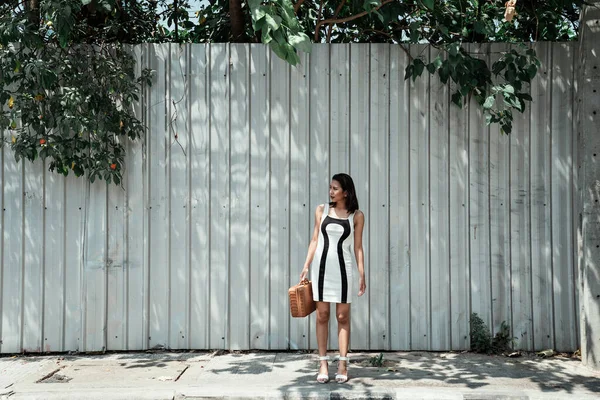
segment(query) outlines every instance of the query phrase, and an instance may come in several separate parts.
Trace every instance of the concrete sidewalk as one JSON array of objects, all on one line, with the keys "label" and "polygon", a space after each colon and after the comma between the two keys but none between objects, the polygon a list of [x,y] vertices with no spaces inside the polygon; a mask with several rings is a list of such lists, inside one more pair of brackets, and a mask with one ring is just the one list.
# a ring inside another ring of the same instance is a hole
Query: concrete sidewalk
[{"label": "concrete sidewalk", "polygon": [[[23,356],[0,358],[0,399],[146,399],[151,400],[216,398],[223,399],[292,399],[299,398],[324,399],[497,399],[600,399],[600,373],[583,366],[579,360],[560,357],[542,359],[532,355],[515,358],[462,353],[398,352],[383,353],[383,366],[374,367],[369,360],[380,353],[351,353],[350,382],[341,385],[334,382],[319,384],[315,382],[317,366],[315,355],[301,352],[250,352],[221,354],[198,352],[139,352],[135,353],[115,353],[103,355]],[[337,365],[333,362],[330,366],[330,376],[334,375]]]}]

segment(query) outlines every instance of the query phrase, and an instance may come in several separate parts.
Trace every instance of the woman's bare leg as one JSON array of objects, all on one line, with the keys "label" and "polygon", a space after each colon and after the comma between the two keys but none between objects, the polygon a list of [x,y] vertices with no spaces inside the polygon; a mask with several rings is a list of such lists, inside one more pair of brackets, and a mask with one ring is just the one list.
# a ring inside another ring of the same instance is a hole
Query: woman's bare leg
[{"label": "woman's bare leg", "polygon": [[[327,351],[328,333],[328,328],[330,312],[330,303],[324,302],[317,302],[316,310],[317,314],[316,321],[316,331],[319,356],[326,356]],[[320,367],[319,374],[328,374],[328,366],[327,361],[320,361]]]},{"label": "woman's bare leg", "polygon": [[[338,326],[338,340],[340,356],[342,357],[346,357],[348,352],[350,337],[350,304],[336,304],[336,315]],[[340,361],[338,365],[338,373],[340,374],[347,375],[347,368],[346,361]]]}]

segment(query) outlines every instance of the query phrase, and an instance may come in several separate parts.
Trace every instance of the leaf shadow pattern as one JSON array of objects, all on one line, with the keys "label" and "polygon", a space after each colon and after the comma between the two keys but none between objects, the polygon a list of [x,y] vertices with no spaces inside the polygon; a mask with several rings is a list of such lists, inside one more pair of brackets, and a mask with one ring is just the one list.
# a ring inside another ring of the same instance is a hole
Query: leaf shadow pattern
[{"label": "leaf shadow pattern", "polygon": [[[555,394],[570,394],[577,390],[586,390],[593,393],[600,393],[600,374],[582,366],[580,361],[566,358],[541,359],[533,355],[525,355],[518,359],[469,353],[407,352],[409,353],[384,353],[385,360],[396,362],[396,367],[378,368],[365,366],[372,355],[365,353],[352,357],[349,370],[350,380],[338,389],[343,391],[360,389],[364,392],[371,390],[375,393],[379,393],[378,398],[382,397],[382,390],[402,387],[421,386],[479,389],[500,384],[521,389],[527,388]],[[280,392],[285,393],[313,388],[318,385],[315,381],[316,373],[316,362],[306,359],[304,367],[297,369],[298,374],[296,378],[279,388]],[[293,362],[295,355],[279,354],[274,366],[280,363]],[[335,364],[330,364],[330,376],[334,375]]]}]

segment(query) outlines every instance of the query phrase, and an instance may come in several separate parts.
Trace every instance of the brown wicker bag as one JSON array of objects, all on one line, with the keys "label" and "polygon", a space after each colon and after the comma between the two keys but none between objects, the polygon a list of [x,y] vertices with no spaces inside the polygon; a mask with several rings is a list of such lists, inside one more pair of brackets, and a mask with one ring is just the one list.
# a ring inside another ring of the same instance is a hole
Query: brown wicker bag
[{"label": "brown wicker bag", "polygon": [[288,289],[290,304],[290,309],[292,317],[296,317],[299,318],[309,316],[316,308],[316,304],[313,298],[311,281],[304,279],[298,284]]}]

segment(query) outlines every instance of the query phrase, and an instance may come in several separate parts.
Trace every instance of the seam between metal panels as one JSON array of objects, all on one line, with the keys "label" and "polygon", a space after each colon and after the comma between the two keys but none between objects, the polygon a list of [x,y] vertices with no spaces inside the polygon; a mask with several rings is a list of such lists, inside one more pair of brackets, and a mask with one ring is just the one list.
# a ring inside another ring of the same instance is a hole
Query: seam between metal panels
[{"label": "seam between metal panels", "polygon": [[186,305],[186,338],[187,348],[192,348],[191,341],[191,331],[192,321],[191,312],[192,306],[191,302],[192,294],[192,245],[192,156],[192,147],[193,147],[191,118],[192,114],[191,88],[193,84],[191,69],[193,45],[188,43],[187,48],[186,61],[186,79],[188,83],[184,93],[186,97],[186,106],[188,118],[186,119],[187,141],[188,152],[190,156],[186,157],[186,170],[187,174],[186,178],[187,186],[186,218],[187,222],[186,227],[187,242],[186,257],[187,270]]},{"label": "seam between metal panels", "polygon": [[[212,89],[212,44],[208,44],[207,59],[207,71],[206,78],[207,82],[206,89],[207,98],[208,118],[208,175],[207,179],[208,193],[208,205],[209,217],[212,209],[212,181],[211,177],[212,173]],[[207,305],[208,303],[205,325],[207,342],[209,349],[211,346],[211,330],[210,325],[212,301],[212,244],[212,222],[207,222],[208,230],[208,266]]]},{"label": "seam between metal panels", "polygon": [[[308,64],[305,69],[306,74],[308,77],[305,81],[305,83],[307,90],[305,101],[305,105],[307,106],[307,129],[306,133],[307,143],[307,151],[308,161],[307,165],[308,173],[308,210],[307,214],[308,218],[309,236],[309,241],[312,240],[312,237],[314,221],[314,217],[312,214],[311,200],[312,196],[312,187],[310,179],[312,171],[311,164],[311,132],[312,132],[310,99],[311,89],[311,71],[313,53],[308,55]],[[316,328],[316,322],[315,318],[309,318],[308,323],[308,328],[307,341],[308,349],[311,349],[311,323],[314,319]]]},{"label": "seam between metal panels", "polygon": [[166,328],[166,339],[165,348],[171,348],[171,335],[172,317],[171,313],[172,305],[172,281],[171,277],[172,273],[172,234],[171,230],[172,222],[172,166],[171,147],[169,144],[174,121],[172,119],[172,108],[173,102],[171,89],[173,68],[172,64],[175,44],[169,42],[168,47],[168,58],[165,69],[166,113],[165,123],[167,124],[166,135],[163,139],[165,146],[166,181],[165,185],[168,189],[168,194],[166,197],[166,216],[167,226],[165,230],[166,237],[166,254],[167,278],[166,286],[169,290],[166,294],[167,299],[166,316],[167,321]]},{"label": "seam between metal panels", "polygon": [[[471,104],[467,102],[466,109],[467,124],[466,147],[467,151],[466,192],[466,219],[467,241],[467,262],[468,266],[466,270],[466,282],[467,286],[465,291],[467,296],[467,321],[466,332],[470,331],[469,326],[473,307],[472,306],[472,284],[471,280],[472,274],[471,239],[471,216],[470,212],[471,208],[471,172],[472,162],[471,145],[470,141],[471,137]],[[470,336],[468,339],[470,344]]]},{"label": "seam between metal panels", "polygon": [[[62,327],[61,331],[60,346],[61,351],[66,351],[66,302],[66,287],[67,253],[66,249],[67,247],[66,243],[67,233],[67,194],[67,180],[64,178],[63,183],[62,198],[61,203],[63,207],[62,219],[64,223],[65,228],[62,235],[62,256],[63,254],[62,263],[62,292],[61,323]],[[1,313],[1,305],[0,307],[0,315]],[[1,285],[1,278],[0,283]],[[1,326],[0,331],[1,333]]]},{"label": "seam between metal panels", "polygon": [[[47,173],[44,167],[42,170],[42,201],[41,205],[42,209],[42,236],[41,279],[41,297],[40,324],[41,328],[40,337],[40,351],[44,351],[44,343],[46,338],[45,325],[45,312],[46,308],[45,295],[46,259],[46,232],[47,214],[45,210],[47,209],[46,204],[46,177]],[[45,167],[45,163],[42,165]]]},{"label": "seam between metal panels", "polygon": [[267,189],[268,194],[267,197],[267,210],[269,210],[267,214],[268,236],[267,254],[268,276],[267,292],[268,304],[267,308],[269,317],[266,322],[267,340],[266,347],[271,350],[271,323],[270,318],[272,309],[271,304],[271,277],[272,267],[271,263],[272,259],[271,255],[272,226],[271,200],[272,190],[271,191],[272,167],[271,151],[272,143],[272,132],[271,128],[272,116],[272,110],[271,106],[272,102],[271,94],[272,80],[272,65],[271,53],[267,52],[267,66],[266,70],[268,71],[267,81],[268,89],[266,95],[269,102],[268,113],[268,134],[267,157],[268,162],[267,183],[268,188]]},{"label": "seam between metal panels", "polygon": [[[368,94],[368,121],[367,148],[366,155],[368,160],[370,160],[371,140],[371,101],[372,97],[371,72],[372,64],[371,60],[372,54],[371,50],[372,44],[368,43],[368,87],[369,85]],[[369,325],[369,329],[367,329],[367,349],[371,349],[371,331],[370,327],[371,313],[371,301],[370,290],[368,294],[367,311]],[[371,180],[370,177],[372,169],[368,166],[367,177],[370,192]],[[369,224],[367,228],[369,240],[371,242],[371,224]],[[371,268],[368,269],[368,282],[371,283]],[[371,251],[369,251],[368,257],[368,265],[371,266]],[[369,198],[369,210],[372,207],[370,193],[366,196]],[[366,165],[369,165],[368,161]]]},{"label": "seam between metal panels", "polygon": [[231,218],[232,210],[231,171],[232,173],[231,164],[232,145],[231,136],[231,75],[231,43],[226,44],[226,62],[225,67],[227,83],[227,102],[228,116],[227,123],[228,129],[227,138],[228,144],[227,167],[228,171],[227,188],[228,201],[227,224],[227,272],[226,281],[228,286],[226,300],[225,331],[223,336],[225,340],[223,344],[224,349],[231,348],[231,278]]},{"label": "seam between metal panels", "polygon": [[[575,88],[579,81],[579,76],[577,70],[582,68],[582,62],[577,69],[572,64],[571,93],[571,103],[573,119],[571,126],[571,180],[570,184],[571,198],[571,217],[572,221],[571,234],[572,235],[571,242],[572,249],[571,250],[572,264],[571,268],[573,276],[572,283],[573,295],[573,306],[572,315],[578,315],[577,304],[578,292],[580,285],[578,285],[579,266],[578,247],[577,239],[579,226],[579,215],[575,211],[577,206],[580,202],[580,188],[578,167],[580,154],[579,149],[580,123],[582,111],[582,105],[578,105],[577,98],[581,90],[577,85],[578,94]],[[576,333],[580,332],[580,319],[575,317],[575,323],[576,331],[574,333],[576,347],[580,347],[580,336]],[[575,63],[577,57],[573,57],[572,63]],[[571,47],[575,47],[571,43]],[[577,159],[577,163],[573,162]]]},{"label": "seam between metal panels", "polygon": [[[486,125],[487,145],[487,152],[486,156],[487,162],[487,213],[488,230],[487,247],[489,271],[489,290],[490,312],[490,322],[491,333],[493,337],[495,331],[494,322],[494,302],[493,281],[492,246],[492,224],[491,217],[492,219],[491,184],[491,134],[492,134],[490,125]],[[487,64],[491,66],[491,44],[486,44],[487,50],[486,60]],[[481,115],[485,118],[484,114]]]},{"label": "seam between metal panels", "polygon": [[[3,290],[4,280],[4,255],[6,254],[4,250],[4,242],[5,220],[4,216],[5,212],[4,189],[5,184],[4,180],[5,176],[4,171],[4,146],[0,146],[0,182],[3,184],[0,188],[0,203],[2,206],[0,217],[0,249],[2,250],[2,254],[0,257],[0,290],[4,291]],[[0,349],[3,349],[3,341],[2,337],[3,327],[3,318],[0,318]],[[3,301],[3,297],[0,293],[0,316],[4,314]]]},{"label": "seam between metal panels", "polygon": [[450,98],[450,89],[448,85],[446,92],[445,100],[447,105],[446,110],[446,120],[448,121],[446,134],[447,136],[447,147],[448,151],[447,164],[447,202],[448,218],[447,222],[448,224],[447,229],[448,239],[447,243],[448,249],[448,293],[447,297],[448,303],[448,313],[447,322],[449,329],[449,348],[453,351],[453,340],[452,317],[452,247],[451,243],[452,239],[451,230],[451,220],[450,216],[451,210],[451,193],[452,189],[451,180],[451,157],[452,152],[451,143],[452,143],[451,138],[450,109],[451,105]]},{"label": "seam between metal panels", "polygon": [[[287,254],[288,274],[287,281],[289,287],[292,284],[291,273],[292,258],[291,253],[291,231],[292,199],[292,162],[291,158],[292,116],[292,109],[291,105],[292,101],[291,88],[291,70],[290,66],[286,64],[287,74],[287,105],[288,113],[287,111],[288,130],[287,134],[288,142],[288,166],[287,164],[288,183],[287,224]],[[291,339],[291,319],[287,313],[287,337]],[[288,338],[286,349],[291,349],[291,342]]]},{"label": "seam between metal panels", "polygon": [[[530,311],[531,321],[529,325],[531,329],[531,338],[529,341],[531,344],[531,350],[535,349],[535,324],[534,320],[535,318],[533,306],[534,302],[533,297],[533,265],[532,226],[532,171],[531,167],[532,163],[532,135],[531,129],[532,107],[529,107],[528,113],[529,115],[527,122],[528,129],[524,130],[524,134],[528,134],[528,175],[528,203],[529,207],[528,211],[529,231],[529,238],[528,242],[529,252],[529,263],[528,267],[529,271],[529,282]],[[529,90],[531,93],[531,86]]]},{"label": "seam between metal panels", "polygon": [[549,143],[548,159],[549,165],[549,179],[550,193],[548,205],[549,209],[550,239],[550,266],[551,264],[550,275],[551,303],[551,340],[552,348],[556,349],[555,301],[554,290],[554,247],[554,239],[553,230],[554,226],[553,215],[553,160],[552,153],[554,136],[552,126],[553,116],[553,78],[554,74],[553,61],[554,60],[553,53],[554,51],[553,46],[545,46],[548,61],[547,87],[549,88],[548,99],[549,118],[548,119],[550,125],[549,134],[550,138]]},{"label": "seam between metal panels", "polygon": [[[432,297],[432,266],[431,268],[432,254],[431,250],[432,244],[431,227],[432,223],[431,202],[432,204],[431,193],[431,154],[432,150],[431,145],[431,84],[430,74],[425,79],[427,87],[426,91],[428,111],[427,114],[427,145],[426,149],[427,159],[427,203],[426,208],[427,230],[426,238],[427,238],[426,274],[427,294],[428,301],[427,308],[427,344],[428,350],[431,350],[432,344],[433,326]],[[427,49],[427,56],[429,57],[430,49]]]},{"label": "seam between metal panels", "polygon": [[[252,191],[252,138],[252,76],[251,72],[252,54],[252,44],[248,44],[248,62],[247,75],[248,89],[247,93],[248,99],[248,178],[248,231],[252,233]],[[250,237],[248,248],[248,277],[247,281],[248,287],[248,299],[249,299],[247,307],[248,317],[248,333],[247,331],[248,348],[252,347],[252,279],[252,240]]]},{"label": "seam between metal panels", "polygon": [[391,91],[391,57],[391,46],[389,43],[386,48],[388,55],[388,64],[386,72],[388,82],[387,87],[387,114],[388,118],[387,135],[387,141],[386,145],[387,149],[387,160],[386,164],[387,176],[387,219],[388,223],[387,230],[387,258],[386,263],[388,267],[387,270],[387,320],[386,327],[387,349],[391,349],[392,345],[391,335],[391,251],[390,241],[391,235],[391,206],[391,175],[390,171],[391,165]]},{"label": "seam between metal panels", "polygon": [[[151,187],[152,185],[150,168],[152,159],[152,141],[150,137],[153,128],[152,119],[149,114],[152,101],[152,90],[144,86],[147,96],[144,105],[144,115],[147,126],[145,133],[145,156],[143,160],[144,170],[145,175],[143,179],[145,183],[144,196],[144,219],[145,223],[144,236],[144,245],[143,249],[144,255],[144,275],[143,279],[144,283],[144,319],[143,323],[144,335],[143,340],[145,349],[150,348],[150,281],[151,259],[150,255],[151,251],[151,235],[152,229],[150,208],[151,196]],[[155,45],[145,44],[147,51],[145,55],[146,59],[147,65],[151,67],[150,54],[150,47]]]},{"label": "seam between metal panels", "polygon": [[[25,270],[25,261],[24,257],[25,253],[25,205],[24,194],[22,193],[20,197],[21,207],[20,206],[21,218],[21,241],[20,272],[21,270],[20,279],[20,292],[19,294],[20,302],[19,306],[20,310],[20,326],[18,327],[19,331],[19,350],[23,352],[24,338],[24,292]],[[21,172],[21,190],[24,192],[25,186],[25,167],[22,163]]]},{"label": "seam between metal panels", "polygon": [[[407,137],[408,141],[408,146],[407,150],[408,154],[408,172],[408,188],[407,192],[408,206],[408,234],[407,236],[408,242],[408,295],[409,299],[408,303],[409,315],[408,322],[409,328],[408,349],[412,350],[412,320],[411,316],[412,304],[412,285],[411,281],[412,275],[411,261],[412,257],[411,248],[411,216],[410,207],[411,189],[411,164],[410,160],[411,154],[411,135],[412,131],[411,114],[412,107],[410,102],[411,94],[411,84],[408,80],[407,100],[408,122],[408,133]],[[408,44],[408,52],[411,53],[412,46]]]}]

